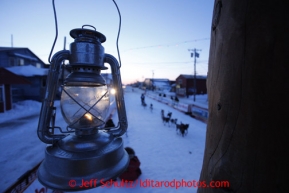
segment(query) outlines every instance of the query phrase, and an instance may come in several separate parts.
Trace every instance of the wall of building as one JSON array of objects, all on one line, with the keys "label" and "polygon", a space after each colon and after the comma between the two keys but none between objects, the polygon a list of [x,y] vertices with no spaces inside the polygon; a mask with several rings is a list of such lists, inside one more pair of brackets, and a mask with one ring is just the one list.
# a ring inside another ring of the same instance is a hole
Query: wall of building
[{"label": "wall of building", "polygon": [[13,102],[15,102],[23,100],[31,100],[42,101],[42,100],[44,96],[45,90],[44,78],[46,79],[45,77],[39,76],[36,76],[32,77],[27,77],[25,78],[33,84],[29,85],[13,85],[12,88],[12,92]]},{"label": "wall of building", "polygon": [[[187,78],[183,76],[179,76],[176,80],[176,86],[177,94],[181,96],[192,95],[194,94],[194,79],[192,78]],[[205,94],[207,93],[206,84],[206,79],[197,77],[196,82],[196,94]]]}]

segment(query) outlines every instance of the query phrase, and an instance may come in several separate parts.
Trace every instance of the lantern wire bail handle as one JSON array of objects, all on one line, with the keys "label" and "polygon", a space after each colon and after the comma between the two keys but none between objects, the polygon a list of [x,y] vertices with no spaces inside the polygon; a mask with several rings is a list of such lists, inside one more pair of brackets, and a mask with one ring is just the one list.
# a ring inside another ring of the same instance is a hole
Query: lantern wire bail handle
[{"label": "lantern wire bail handle", "polygon": [[121,68],[122,64],[121,65],[121,60],[120,56],[118,43],[119,39],[120,32],[121,28],[121,14],[117,4],[115,1],[116,0],[112,0],[115,5],[116,8],[118,12],[119,18],[119,27],[117,37],[116,44],[118,56],[119,62],[119,68]]},{"label": "lantern wire bail handle", "polygon": [[85,26],[86,26],[93,28],[96,32],[96,28],[95,27],[91,25],[86,24],[82,26],[82,28],[83,30]]},{"label": "lantern wire bail handle", "polygon": [[55,6],[54,0],[52,0],[53,9],[55,22],[55,26],[56,32],[55,37],[51,50],[48,58],[48,62],[51,63],[51,57],[55,44],[57,40],[58,34],[58,29],[57,18]]},{"label": "lantern wire bail handle", "polygon": [[[58,29],[57,18],[55,6],[54,0],[52,0],[53,9],[55,22],[55,26],[56,32],[54,41],[48,58],[48,62],[51,63],[51,56],[57,40],[58,34]],[[117,37],[116,44],[118,56],[119,62],[119,68],[121,68],[121,60],[120,56],[118,43],[119,39],[120,32],[121,28],[121,14],[118,7],[117,2],[116,4],[115,0],[112,0],[115,5],[119,15],[119,27]],[[83,25],[82,28],[85,26],[89,26],[95,29],[96,32],[96,28],[90,25]]]}]

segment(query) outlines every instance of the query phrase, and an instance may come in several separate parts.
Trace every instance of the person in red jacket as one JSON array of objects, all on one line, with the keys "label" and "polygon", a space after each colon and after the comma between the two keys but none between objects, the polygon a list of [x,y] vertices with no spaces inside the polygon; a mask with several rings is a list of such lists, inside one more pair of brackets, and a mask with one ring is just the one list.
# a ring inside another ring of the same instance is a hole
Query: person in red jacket
[{"label": "person in red jacket", "polygon": [[125,172],[122,173],[119,177],[119,178],[123,180],[134,181],[140,176],[142,172],[141,173],[140,164],[141,164],[133,149],[129,147],[126,147],[125,149],[127,152],[130,158],[130,161],[128,167]]}]

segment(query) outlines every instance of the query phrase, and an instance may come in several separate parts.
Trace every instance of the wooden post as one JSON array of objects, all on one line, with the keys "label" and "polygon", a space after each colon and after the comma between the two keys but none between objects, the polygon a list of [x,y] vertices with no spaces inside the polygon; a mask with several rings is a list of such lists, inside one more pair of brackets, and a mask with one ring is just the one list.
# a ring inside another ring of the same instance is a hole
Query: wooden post
[{"label": "wooden post", "polygon": [[205,181],[209,187],[211,181],[229,181],[229,188],[198,188],[198,193],[241,192],[239,193],[289,192],[289,145],[289,104],[289,22],[289,1],[275,0],[215,0],[212,24],[208,79],[207,83],[209,104],[209,116],[207,128],[205,151],[200,181]]}]

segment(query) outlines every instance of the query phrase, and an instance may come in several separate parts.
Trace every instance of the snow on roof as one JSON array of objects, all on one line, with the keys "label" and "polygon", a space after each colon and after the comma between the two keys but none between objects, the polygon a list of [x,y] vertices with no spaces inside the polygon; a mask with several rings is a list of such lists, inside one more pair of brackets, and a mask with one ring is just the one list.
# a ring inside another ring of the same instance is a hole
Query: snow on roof
[{"label": "snow on roof", "polygon": [[27,77],[38,76],[46,76],[48,73],[48,69],[41,68],[37,68],[37,67],[30,65],[26,65],[28,66],[19,66],[7,67],[6,69],[13,73],[18,75]]},{"label": "snow on roof", "polygon": [[16,56],[27,59],[34,61],[38,61],[37,58],[22,54],[17,53],[13,53],[14,56]]},{"label": "snow on roof", "polygon": [[161,87],[162,86],[170,86],[168,83],[164,82],[154,82],[153,85]]}]

